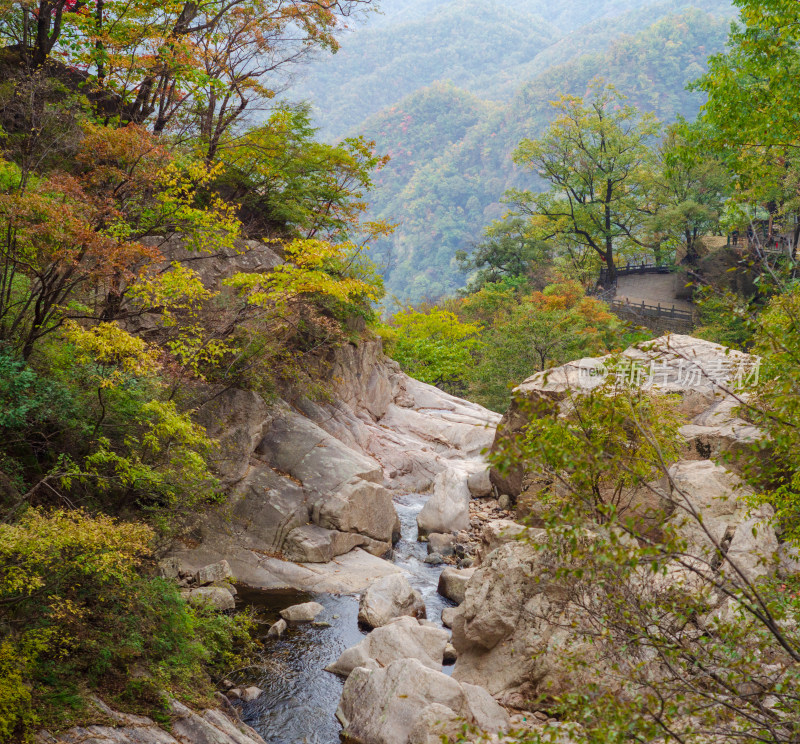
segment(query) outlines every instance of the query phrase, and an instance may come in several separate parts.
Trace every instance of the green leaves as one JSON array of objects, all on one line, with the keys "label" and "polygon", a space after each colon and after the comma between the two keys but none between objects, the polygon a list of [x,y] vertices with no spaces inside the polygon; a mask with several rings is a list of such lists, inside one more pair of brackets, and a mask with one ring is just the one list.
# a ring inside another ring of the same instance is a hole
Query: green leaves
[{"label": "green leaves", "polygon": [[387,353],[399,362],[410,375],[425,382],[452,390],[462,384],[467,371],[473,363],[473,354],[480,346],[479,334],[481,330],[480,326],[462,321],[452,312],[435,308],[422,312],[409,308],[394,315],[390,326],[383,326],[382,334],[387,341]]},{"label": "green leaves", "polygon": [[644,245],[644,207],[649,199],[644,184],[651,156],[648,145],[658,132],[658,124],[651,115],[642,115],[611,87],[596,79],[586,100],[573,96],[563,96],[553,103],[558,115],[540,140],[522,140],[514,154],[514,161],[534,171],[549,184],[550,190],[542,194],[514,191],[507,192],[505,200],[513,205],[518,213],[529,216],[531,236],[560,245],[575,246],[595,254],[604,261],[614,279],[615,256],[622,251],[635,251]]}]

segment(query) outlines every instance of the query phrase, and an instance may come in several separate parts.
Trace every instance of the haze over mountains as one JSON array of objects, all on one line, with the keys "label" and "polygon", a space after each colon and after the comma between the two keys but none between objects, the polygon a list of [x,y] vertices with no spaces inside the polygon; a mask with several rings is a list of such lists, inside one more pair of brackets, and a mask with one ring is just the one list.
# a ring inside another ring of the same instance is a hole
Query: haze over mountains
[{"label": "haze over mountains", "polygon": [[407,303],[449,295],[465,284],[466,276],[459,270],[454,254],[479,242],[483,228],[506,211],[500,198],[509,186],[535,187],[535,177],[514,167],[509,156],[521,139],[540,135],[552,112],[549,102],[562,93],[582,94],[597,75],[612,83],[642,110],[654,111],[662,121],[695,116],[702,98],[684,87],[704,71],[707,56],[722,49],[733,13],[730,4],[721,0],[664,1],[630,0],[581,0],[556,7],[543,0],[383,0],[383,15],[375,15],[343,39],[342,48],[334,57],[319,58],[295,88],[292,95],[309,100],[321,137],[331,140],[362,133],[376,142],[378,152],[391,155],[391,163],[377,175],[371,214],[399,223],[394,235],[374,245],[372,257],[381,267],[390,293]]}]

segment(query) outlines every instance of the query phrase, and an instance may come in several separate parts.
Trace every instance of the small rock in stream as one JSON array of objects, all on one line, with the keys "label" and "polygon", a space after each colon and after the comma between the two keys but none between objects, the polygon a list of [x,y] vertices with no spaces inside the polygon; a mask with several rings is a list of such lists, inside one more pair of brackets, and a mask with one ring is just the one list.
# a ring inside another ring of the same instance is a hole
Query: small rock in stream
[{"label": "small rock in stream", "polygon": [[269,636],[281,637],[286,630],[288,626],[286,621],[284,619],[280,619],[270,627],[267,634]]},{"label": "small rock in stream", "polygon": [[255,686],[252,686],[241,690],[240,696],[241,700],[246,702],[250,702],[257,699],[263,692],[260,688]]},{"label": "small rock in stream", "polygon": [[439,553],[435,552],[425,556],[424,563],[432,565],[438,565],[444,563],[444,557]]},{"label": "small rock in stream", "polygon": [[456,649],[452,643],[447,643],[444,650],[443,659],[443,664],[447,665],[455,663],[458,655]]},{"label": "small rock in stream", "polygon": [[322,605],[316,602],[307,602],[300,604],[291,606],[285,609],[280,612],[281,617],[287,622],[293,624],[311,622],[325,609]]},{"label": "small rock in stream", "polygon": [[446,607],[442,609],[441,616],[441,620],[443,625],[448,628],[452,628],[456,613],[458,612],[458,607]]}]

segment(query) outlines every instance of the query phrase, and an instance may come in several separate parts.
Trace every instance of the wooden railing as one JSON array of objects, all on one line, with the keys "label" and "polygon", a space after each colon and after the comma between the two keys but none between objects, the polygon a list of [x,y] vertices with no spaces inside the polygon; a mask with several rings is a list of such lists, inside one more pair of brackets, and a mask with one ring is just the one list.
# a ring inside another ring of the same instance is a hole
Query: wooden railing
[{"label": "wooden railing", "polygon": [[632,303],[627,300],[622,300],[614,299],[611,303],[611,309],[615,311],[625,311],[645,317],[664,319],[668,319],[689,325],[693,324],[693,313],[688,310],[684,310],[677,308],[673,305],[663,305],[659,303],[654,304],[645,302],[634,302]]},{"label": "wooden railing", "polygon": [[[672,268],[668,266],[645,262],[629,264],[628,262],[625,266],[620,266],[616,267],[616,277],[639,274],[667,274],[672,272]],[[601,268],[598,280],[598,285],[607,286],[610,282],[608,268]]]}]

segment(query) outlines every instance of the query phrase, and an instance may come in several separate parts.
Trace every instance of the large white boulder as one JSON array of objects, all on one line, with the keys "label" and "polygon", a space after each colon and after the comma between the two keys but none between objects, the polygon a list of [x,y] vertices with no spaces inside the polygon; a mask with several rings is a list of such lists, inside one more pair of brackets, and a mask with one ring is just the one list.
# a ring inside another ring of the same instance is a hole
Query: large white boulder
[{"label": "large white boulder", "polygon": [[468,529],[470,524],[469,513],[469,505],[471,497],[468,474],[459,469],[454,468],[443,471],[434,478],[433,493],[421,510],[417,518],[418,529],[421,536],[431,533],[442,533],[455,532]]},{"label": "large white boulder", "polygon": [[359,603],[358,621],[367,627],[376,628],[386,625],[394,619],[404,615],[423,619],[426,615],[425,605],[421,595],[417,590],[413,589],[405,576],[399,573],[384,577],[370,584],[361,596]]},{"label": "large white boulder", "polygon": [[315,523],[322,527],[343,532],[354,532],[379,541],[391,543],[399,539],[400,525],[390,492],[382,485],[357,478],[342,485],[334,494],[324,496],[315,503],[312,510],[312,518]]},{"label": "large white boulder", "polygon": [[450,635],[447,631],[433,626],[422,624],[415,618],[404,616],[394,620],[386,625],[374,629],[358,644],[345,650],[337,661],[328,666],[325,670],[346,677],[357,667],[373,669],[387,666],[393,661],[405,658],[415,658],[427,667],[441,671],[445,649],[449,641]]},{"label": "large white boulder", "polygon": [[[444,713],[451,721],[458,718],[487,732],[498,732],[508,725],[508,715],[485,690],[479,687],[461,683],[439,671],[432,670],[416,659],[401,659],[390,663],[387,667],[372,670],[361,667],[354,669],[345,683],[337,715],[343,726],[343,734],[348,740],[362,744],[410,744],[412,731],[416,742],[424,741],[425,730],[417,726],[424,711],[435,703],[443,707],[437,711]],[[429,726],[433,726],[437,720],[435,716],[427,717]]]}]

